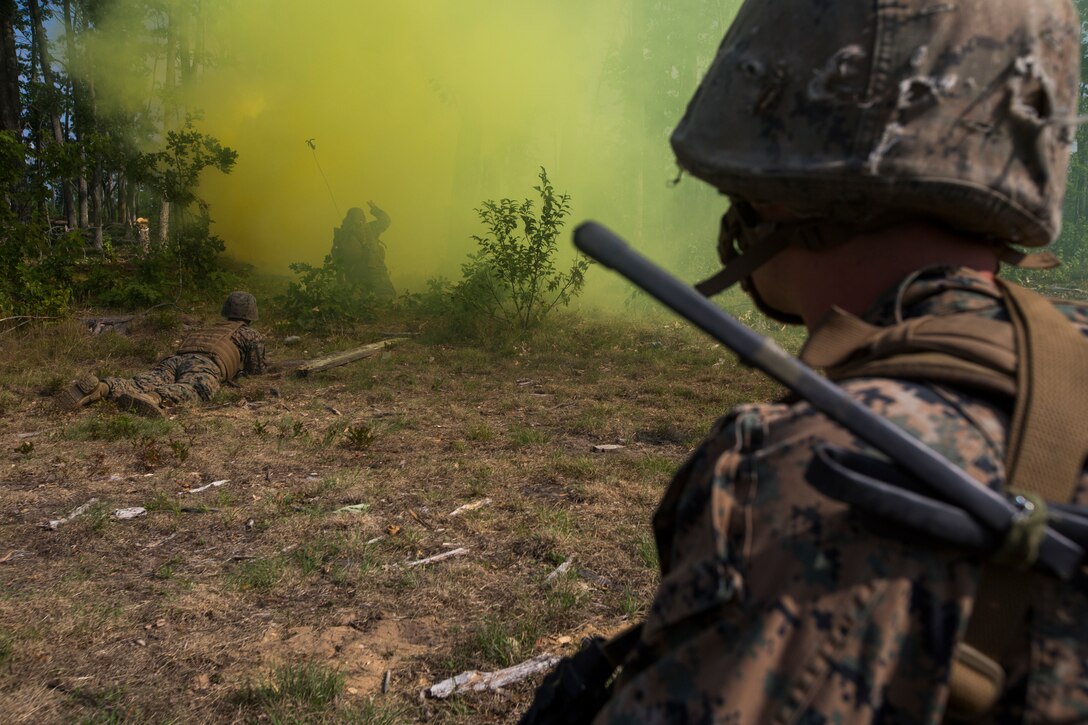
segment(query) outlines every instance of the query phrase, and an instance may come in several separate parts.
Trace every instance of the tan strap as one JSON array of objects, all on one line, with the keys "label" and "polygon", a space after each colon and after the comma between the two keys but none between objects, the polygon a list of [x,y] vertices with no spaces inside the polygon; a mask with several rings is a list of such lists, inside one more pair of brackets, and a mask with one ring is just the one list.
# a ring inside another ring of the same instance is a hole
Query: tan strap
[{"label": "tan strap", "polygon": [[1008,323],[968,314],[947,316],[929,316],[914,318],[890,327],[872,325],[837,307],[832,309],[814,332],[802,351],[801,358],[808,364],[826,368],[834,368],[852,362],[883,359],[904,353],[921,352],[943,352],[971,362],[981,363],[1012,376],[1016,366],[1016,354],[1013,341],[1013,330]]},{"label": "tan strap", "polygon": [[[1028,525],[1021,528],[1031,548],[1031,537],[1038,538],[1038,524],[1045,522],[1045,500],[1069,502],[1082,473],[1088,448],[1088,340],[1045,297],[1003,280],[1006,305],[1014,332],[1018,352],[1017,389],[1006,454],[1006,491],[1023,490],[1034,505],[1033,513],[1025,518]],[[973,720],[996,704],[1002,689],[987,688],[986,679],[977,668],[980,655],[995,665],[1026,635],[1034,579],[1040,575],[1023,571],[1024,566],[1004,566],[995,563],[985,566],[964,642],[958,644],[950,675],[951,692],[949,714],[951,722]],[[992,693],[991,705],[986,708],[984,692]]]},{"label": "tan strap", "polygon": [[986,714],[996,703],[1004,687],[1005,674],[1002,668],[989,657],[970,645],[961,643],[955,651],[949,678],[950,693],[946,713],[947,720],[954,722],[971,722]]},{"label": "tan strap", "polygon": [[971,315],[914,318],[890,327],[872,325],[838,308],[833,308],[813,333],[801,353],[801,358],[808,364],[825,368],[829,378],[836,380],[870,376],[935,381],[965,387],[977,388],[1013,397],[1016,392],[1016,355],[1012,327],[1007,323]]},{"label": "tan strap", "polygon": [[1061,266],[1061,261],[1056,255],[1047,251],[1027,253],[1008,246],[1000,247],[999,254],[1000,260],[1006,264],[1024,269],[1039,270],[1051,269]]},{"label": "tan strap", "polygon": [[1088,339],[1044,297],[1010,282],[1001,281],[1019,349],[1018,394],[1011,424],[1007,454],[1007,487],[1039,493],[1046,500],[1061,503],[1068,503],[1083,471],[1088,453]]},{"label": "tan strap", "polygon": [[948,353],[928,352],[898,354],[893,358],[876,360],[844,365],[827,371],[828,377],[834,380],[840,380],[864,377],[877,377],[919,381],[939,382],[943,384],[994,394],[1012,399],[1016,394],[1015,378],[992,366],[966,361]]}]

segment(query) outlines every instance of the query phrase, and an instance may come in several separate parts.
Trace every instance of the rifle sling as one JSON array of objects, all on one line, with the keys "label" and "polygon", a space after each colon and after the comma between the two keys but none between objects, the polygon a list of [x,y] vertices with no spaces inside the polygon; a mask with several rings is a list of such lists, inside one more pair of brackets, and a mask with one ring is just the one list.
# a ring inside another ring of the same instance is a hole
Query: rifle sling
[{"label": "rifle sling", "polygon": [[[1088,454],[1088,340],[1046,298],[1010,282],[999,281],[1011,322],[982,318],[972,314],[914,318],[892,327],[877,327],[835,308],[815,332],[801,356],[808,363],[826,367],[829,378],[886,377],[939,383],[991,393],[1014,400],[1006,453],[1006,491],[1033,493],[1041,501],[1070,502]],[[971,720],[989,711],[1002,694],[1004,675],[999,664],[1018,640],[1024,640],[1033,587],[1025,561],[1010,566],[992,562],[984,566],[965,640],[956,649],[950,672],[949,722]]]},{"label": "rifle sling", "polygon": [[[1088,456],[1088,441],[1080,433],[1088,430],[1088,341],[1045,297],[1003,280],[1000,284],[1011,323],[970,314],[914,318],[890,327],[876,327],[835,307],[810,338],[801,355],[804,362],[825,368],[829,378],[836,381],[864,377],[906,379],[971,389],[1014,401],[1006,454],[1006,490],[1035,493],[1034,499],[1064,503],[1070,501]],[[1004,690],[1004,671],[1000,664],[1015,642],[1024,640],[1032,589],[1027,563],[1016,567],[992,562],[984,565],[965,639],[956,646],[949,672],[949,697],[946,722],[967,722],[991,711]],[[654,658],[640,641],[641,623],[601,645],[612,663],[625,662],[619,681],[629,681]],[[681,627],[690,634],[720,614],[716,611],[694,616]]]}]

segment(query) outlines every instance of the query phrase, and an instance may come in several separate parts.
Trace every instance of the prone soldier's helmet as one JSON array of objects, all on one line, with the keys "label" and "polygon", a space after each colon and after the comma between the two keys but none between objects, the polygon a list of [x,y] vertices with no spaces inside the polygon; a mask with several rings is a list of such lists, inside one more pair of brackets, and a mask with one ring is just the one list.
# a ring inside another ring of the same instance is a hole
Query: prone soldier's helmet
[{"label": "prone soldier's helmet", "polygon": [[[1029,259],[1007,246],[1043,247],[1058,237],[1067,166],[1077,120],[1080,26],[1071,0],[903,0],[896,2],[801,0],[746,0],[671,140],[680,166],[728,195],[734,203],[724,222],[719,252],[728,271],[700,286],[709,295],[743,278],[789,243],[819,248],[908,219],[928,219],[1000,244],[1005,261],[1016,263]],[[778,223],[760,217],[761,204],[789,208],[792,222]],[[1030,255],[1041,266],[1057,262]]]},{"label": "prone soldier's helmet", "polygon": [[244,291],[232,291],[224,303],[221,314],[228,319],[232,319],[243,320],[247,322],[252,322],[259,319],[256,298],[251,294]]}]

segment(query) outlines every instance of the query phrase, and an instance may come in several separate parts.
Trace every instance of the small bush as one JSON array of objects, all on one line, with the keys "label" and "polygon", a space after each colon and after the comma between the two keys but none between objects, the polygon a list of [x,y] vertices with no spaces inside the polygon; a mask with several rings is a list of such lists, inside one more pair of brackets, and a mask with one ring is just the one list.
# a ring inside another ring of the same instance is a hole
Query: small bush
[{"label": "small bush", "polygon": [[363,451],[369,448],[375,439],[375,434],[372,428],[364,423],[359,425],[349,426],[344,432],[344,437],[343,446],[349,450],[356,451]]},{"label": "small bush", "polygon": [[317,267],[304,263],[294,263],[289,266],[299,278],[291,282],[285,294],[277,298],[277,302],[281,305],[284,317],[290,321],[292,327],[312,331],[325,331],[349,328],[357,323],[372,319],[379,302],[370,291],[352,280],[331,256],[326,256],[322,265]]},{"label": "small bush", "polygon": [[165,450],[157,440],[151,437],[141,437],[133,441],[133,453],[137,463],[143,470],[152,471],[161,466],[166,460]]},{"label": "small bush", "polygon": [[281,580],[283,576],[283,562],[277,558],[265,558],[243,563],[229,575],[230,580],[242,591],[255,591],[263,593],[271,591]]},{"label": "small bush", "polygon": [[276,722],[300,722],[299,715],[316,714],[333,708],[344,690],[345,676],[315,663],[285,664],[276,668],[261,683],[247,686],[236,695],[236,701],[244,707],[261,710],[265,718]]},{"label": "small bush", "polygon": [[567,271],[557,270],[557,239],[570,212],[570,195],[557,193],[542,166],[539,174],[540,186],[533,187],[541,199],[539,212],[533,199],[516,202],[512,199],[486,200],[476,212],[487,231],[483,236],[473,235],[479,249],[462,268],[463,278],[452,290],[453,298],[463,306],[523,333],[541,322],[555,307],[568,305],[582,290],[590,261],[580,253]]},{"label": "small bush", "polygon": [[75,440],[116,441],[126,439],[135,440],[153,440],[167,434],[173,425],[168,420],[142,418],[126,413],[102,415],[85,419],[67,430],[66,437]]}]

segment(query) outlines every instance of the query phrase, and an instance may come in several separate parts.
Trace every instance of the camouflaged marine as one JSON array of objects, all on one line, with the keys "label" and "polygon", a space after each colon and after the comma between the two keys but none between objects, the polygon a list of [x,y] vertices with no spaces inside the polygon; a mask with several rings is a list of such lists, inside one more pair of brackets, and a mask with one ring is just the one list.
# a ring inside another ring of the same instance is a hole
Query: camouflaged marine
[{"label": "camouflaged marine", "polygon": [[239,374],[255,375],[265,372],[267,365],[262,334],[249,325],[258,318],[256,299],[250,293],[235,291],[229,295],[221,310],[227,321],[193,333],[184,339],[175,354],[161,361],[151,370],[131,378],[110,377],[100,380],[91,373],[73,382],[57,396],[57,405],[63,409],[73,410],[104,398],[115,401],[120,408],[151,417],[163,417],[168,408],[212,399],[223,383],[235,380]]},{"label": "camouflaged marine", "polygon": [[[1022,494],[1026,511],[1046,511],[1046,502],[1088,504],[1088,307],[1047,299],[996,277],[1000,262],[1043,268],[1057,261],[1045,253],[1025,254],[1019,248],[1046,246],[1058,235],[1065,177],[1076,121],[1081,26],[1069,0],[746,1],[672,139],[681,166],[730,197],[719,247],[725,270],[699,287],[708,295],[739,282],[768,314],[810,328],[802,357],[826,370],[853,398],[938,451],[984,487]],[[653,520],[663,576],[654,602],[596,722],[789,723],[1087,722],[1088,707],[1088,569],[1065,581],[1035,573],[1033,546],[1007,540],[999,557],[989,558],[869,520],[810,486],[815,446],[828,443],[871,455],[866,445],[802,401],[742,406],[726,415],[675,476]]]},{"label": "camouflaged marine", "polygon": [[366,293],[380,300],[392,300],[396,295],[385,262],[385,246],[380,237],[391,225],[390,216],[372,202],[367,203],[374,220],[368,221],[365,212],[359,208],[350,208],[341,226],[335,229],[331,257],[337,265],[346,281],[363,289]]}]

